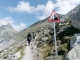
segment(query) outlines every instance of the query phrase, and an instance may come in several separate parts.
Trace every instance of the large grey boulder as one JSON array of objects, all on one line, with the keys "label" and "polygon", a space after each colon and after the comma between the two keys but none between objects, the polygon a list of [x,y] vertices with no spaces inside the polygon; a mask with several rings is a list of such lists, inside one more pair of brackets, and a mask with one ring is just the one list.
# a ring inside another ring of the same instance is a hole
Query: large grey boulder
[{"label": "large grey boulder", "polygon": [[74,28],[80,29],[80,5],[78,5],[78,6],[71,10],[69,13],[73,13],[69,15],[69,18],[71,18],[71,23]]},{"label": "large grey boulder", "polygon": [[80,34],[74,34],[76,35],[72,36],[70,43],[71,50],[69,51],[65,59],[66,60],[80,60]]},{"label": "large grey boulder", "polygon": [[80,45],[75,46],[72,50],[71,49],[67,55],[67,58],[64,60],[80,60]]},{"label": "large grey boulder", "polygon": [[73,27],[79,29],[80,31],[80,8],[79,10],[75,15],[74,13],[71,17],[71,23]]}]

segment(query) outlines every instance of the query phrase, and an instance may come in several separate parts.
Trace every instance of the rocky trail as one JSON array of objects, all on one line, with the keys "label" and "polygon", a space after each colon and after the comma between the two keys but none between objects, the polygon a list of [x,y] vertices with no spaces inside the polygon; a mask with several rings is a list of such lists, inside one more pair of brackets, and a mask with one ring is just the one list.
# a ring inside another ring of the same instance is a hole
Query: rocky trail
[{"label": "rocky trail", "polygon": [[34,42],[31,42],[31,44],[29,46],[27,45],[24,51],[24,55],[25,54],[21,60],[36,60],[37,58],[37,51],[38,53],[37,48],[34,44]]}]

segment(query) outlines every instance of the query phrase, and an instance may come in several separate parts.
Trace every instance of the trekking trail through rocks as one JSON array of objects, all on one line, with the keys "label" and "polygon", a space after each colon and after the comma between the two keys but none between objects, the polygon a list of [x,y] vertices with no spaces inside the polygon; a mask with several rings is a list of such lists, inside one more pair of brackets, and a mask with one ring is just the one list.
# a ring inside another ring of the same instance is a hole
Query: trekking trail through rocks
[{"label": "trekking trail through rocks", "polygon": [[24,55],[25,54],[21,60],[36,60],[37,59],[36,56],[37,50],[35,46],[34,47],[32,43],[31,45],[27,46],[26,47],[24,51]]}]

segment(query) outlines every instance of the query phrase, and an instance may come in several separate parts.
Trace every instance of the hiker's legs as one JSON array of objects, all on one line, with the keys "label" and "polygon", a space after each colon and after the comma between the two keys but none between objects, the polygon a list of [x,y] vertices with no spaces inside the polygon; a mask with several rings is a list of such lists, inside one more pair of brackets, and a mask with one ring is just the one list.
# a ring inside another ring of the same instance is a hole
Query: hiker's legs
[{"label": "hiker's legs", "polygon": [[29,45],[29,40],[27,40],[27,45]]},{"label": "hiker's legs", "polygon": [[30,40],[28,40],[28,45],[30,45]]},{"label": "hiker's legs", "polygon": [[29,46],[30,44],[30,39],[29,41]]}]

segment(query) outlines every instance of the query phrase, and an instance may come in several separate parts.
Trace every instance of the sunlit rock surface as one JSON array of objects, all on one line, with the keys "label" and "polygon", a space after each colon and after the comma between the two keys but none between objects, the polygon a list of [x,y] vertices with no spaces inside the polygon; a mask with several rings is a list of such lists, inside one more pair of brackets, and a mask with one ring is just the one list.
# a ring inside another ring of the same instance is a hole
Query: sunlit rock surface
[{"label": "sunlit rock surface", "polygon": [[80,60],[80,45],[75,46],[72,50],[70,50],[67,56],[67,59],[65,60]]},{"label": "sunlit rock surface", "polygon": [[68,53],[65,60],[80,60],[80,34],[75,34],[71,39],[70,45],[71,49]]}]

